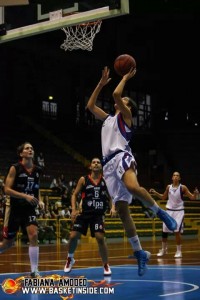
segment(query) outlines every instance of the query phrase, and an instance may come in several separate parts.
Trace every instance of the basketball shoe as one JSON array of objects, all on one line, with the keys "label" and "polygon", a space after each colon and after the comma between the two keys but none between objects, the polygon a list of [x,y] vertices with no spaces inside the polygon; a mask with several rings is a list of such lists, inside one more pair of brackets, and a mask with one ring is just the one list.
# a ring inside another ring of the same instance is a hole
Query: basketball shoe
[{"label": "basketball shoe", "polygon": [[42,276],[40,275],[38,270],[33,271],[35,272],[31,272],[30,276],[33,278],[37,278]]},{"label": "basketball shoe", "polygon": [[112,272],[110,268],[109,264],[105,263],[107,264],[104,264],[104,276],[109,276],[113,273]]},{"label": "basketball shoe", "polygon": [[148,262],[151,255],[151,253],[147,251],[141,250],[134,252],[134,257],[137,259],[138,263],[138,274],[139,276],[143,276],[147,270],[147,266],[146,263]]},{"label": "basketball shoe", "polygon": [[64,268],[64,272],[68,273],[69,272],[71,271],[72,267],[75,262],[74,258],[68,257],[66,263],[66,264]]},{"label": "basketball shoe", "polygon": [[165,255],[166,253],[167,255],[167,249],[162,249],[164,248],[160,249],[158,253],[157,254],[158,257],[161,257]]},{"label": "basketball shoe", "polygon": [[182,252],[178,250],[177,250],[174,256],[176,258],[182,258]]},{"label": "basketball shoe", "polygon": [[157,214],[157,215],[160,219],[161,220],[162,220],[170,231],[172,231],[176,230],[177,226],[177,222],[164,210],[160,208],[159,207]]}]

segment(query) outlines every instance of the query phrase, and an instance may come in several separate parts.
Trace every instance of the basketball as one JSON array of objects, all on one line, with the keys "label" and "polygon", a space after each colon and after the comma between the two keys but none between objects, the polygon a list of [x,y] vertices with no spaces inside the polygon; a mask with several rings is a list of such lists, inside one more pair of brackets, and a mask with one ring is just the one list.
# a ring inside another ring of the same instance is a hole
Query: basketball
[{"label": "basketball", "polygon": [[121,76],[123,76],[129,72],[131,68],[136,68],[136,62],[134,58],[131,55],[127,54],[122,54],[115,59],[114,64],[114,68],[117,74]]}]

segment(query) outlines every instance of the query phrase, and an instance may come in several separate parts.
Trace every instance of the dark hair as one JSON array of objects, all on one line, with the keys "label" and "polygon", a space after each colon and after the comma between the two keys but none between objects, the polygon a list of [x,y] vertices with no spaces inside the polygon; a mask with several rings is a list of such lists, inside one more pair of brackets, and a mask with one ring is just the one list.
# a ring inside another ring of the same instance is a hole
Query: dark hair
[{"label": "dark hair", "polygon": [[22,152],[26,144],[28,144],[33,145],[29,142],[24,142],[24,143],[18,146],[17,149],[17,154],[19,158],[20,156],[20,155]]},{"label": "dark hair", "polygon": [[126,96],[127,97],[123,97],[126,98],[128,101],[128,106],[130,106],[132,113],[133,117],[137,116],[138,112],[138,107],[136,102],[131,98]]},{"label": "dark hair", "polygon": [[98,159],[100,162],[101,164],[101,159],[97,157],[93,157],[91,160],[91,164],[93,160]]}]

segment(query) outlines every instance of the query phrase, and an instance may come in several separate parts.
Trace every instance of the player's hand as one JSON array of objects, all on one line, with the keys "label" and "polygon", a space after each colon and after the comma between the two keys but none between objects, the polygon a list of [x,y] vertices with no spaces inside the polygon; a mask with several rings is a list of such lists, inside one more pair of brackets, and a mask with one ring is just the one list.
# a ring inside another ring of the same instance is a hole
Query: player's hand
[{"label": "player's hand", "polygon": [[72,210],[71,214],[71,218],[73,222],[80,213],[78,210]]},{"label": "player's hand", "polygon": [[111,218],[113,218],[117,216],[117,211],[116,211],[114,206],[112,206],[112,208],[110,210],[110,214]]},{"label": "player's hand", "polygon": [[149,191],[150,194],[154,196],[156,196],[157,193],[155,189],[151,188]]},{"label": "player's hand", "polygon": [[25,197],[26,201],[27,201],[33,206],[37,206],[39,204],[39,200],[32,195],[26,195],[26,199]]},{"label": "player's hand", "polygon": [[104,86],[110,82],[111,78],[109,77],[110,73],[110,70],[106,65],[102,71],[102,75],[101,79],[99,83],[100,83],[100,85]]},{"label": "player's hand", "polygon": [[152,187],[149,191],[149,193],[155,193],[156,192]]},{"label": "player's hand", "polygon": [[44,210],[44,206],[45,206],[43,201],[40,200],[38,204],[40,209],[43,210]]},{"label": "player's hand", "polygon": [[135,76],[136,72],[136,68],[131,68],[129,72],[123,76],[123,80],[127,81],[134,76]]}]

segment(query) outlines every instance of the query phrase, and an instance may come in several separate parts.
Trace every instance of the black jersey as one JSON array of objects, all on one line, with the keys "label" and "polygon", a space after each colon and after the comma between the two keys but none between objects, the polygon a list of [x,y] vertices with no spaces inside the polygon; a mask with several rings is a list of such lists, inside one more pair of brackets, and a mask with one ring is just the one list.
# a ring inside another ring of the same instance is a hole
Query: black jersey
[{"label": "black jersey", "polygon": [[[16,174],[14,182],[12,189],[13,189],[19,192],[27,194],[32,195],[36,198],[38,198],[39,194],[39,185],[40,175],[42,170],[41,167],[37,166],[34,165],[34,166],[31,173],[29,173],[23,165],[20,162],[13,165],[14,166],[16,170]],[[28,203],[25,199],[16,198],[14,197],[10,197],[10,202],[11,206],[17,206],[15,207],[24,206],[29,206],[32,204]]]},{"label": "black jersey", "polygon": [[86,175],[88,176],[85,176],[85,184],[82,189],[81,193],[82,205],[82,214],[88,214],[103,215],[107,209],[108,207],[109,200],[108,193],[105,181],[103,177],[101,176],[97,184],[93,181],[90,175]]}]

